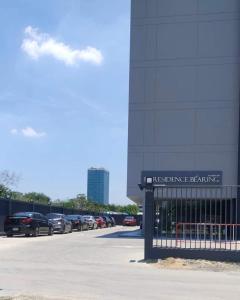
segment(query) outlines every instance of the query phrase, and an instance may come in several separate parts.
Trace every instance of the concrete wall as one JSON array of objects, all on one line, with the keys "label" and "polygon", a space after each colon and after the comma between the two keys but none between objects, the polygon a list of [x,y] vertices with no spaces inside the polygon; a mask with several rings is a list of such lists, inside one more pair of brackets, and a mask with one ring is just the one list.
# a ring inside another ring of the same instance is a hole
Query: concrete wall
[{"label": "concrete wall", "polygon": [[127,192],[128,197],[136,201],[141,201],[142,196],[137,186],[140,181],[140,171],[145,170],[223,170],[223,184],[237,184],[238,142],[238,126],[240,31],[240,0],[132,0],[131,39],[129,114],[128,171],[128,179]]}]

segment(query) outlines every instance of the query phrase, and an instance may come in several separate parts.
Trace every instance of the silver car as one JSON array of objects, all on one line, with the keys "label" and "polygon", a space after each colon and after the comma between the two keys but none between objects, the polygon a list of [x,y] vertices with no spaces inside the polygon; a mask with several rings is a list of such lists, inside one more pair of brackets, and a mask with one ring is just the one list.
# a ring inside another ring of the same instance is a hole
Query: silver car
[{"label": "silver car", "polygon": [[97,223],[94,217],[90,215],[84,215],[83,217],[86,221],[88,224],[89,229],[96,229],[98,228]]}]

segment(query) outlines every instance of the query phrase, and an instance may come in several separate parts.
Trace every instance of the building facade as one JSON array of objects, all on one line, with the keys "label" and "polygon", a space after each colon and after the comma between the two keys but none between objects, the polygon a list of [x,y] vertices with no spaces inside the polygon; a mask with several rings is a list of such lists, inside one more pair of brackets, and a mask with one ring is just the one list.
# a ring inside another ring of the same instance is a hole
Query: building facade
[{"label": "building facade", "polygon": [[101,204],[109,204],[109,172],[103,168],[92,168],[88,169],[88,178],[87,193],[87,197],[88,199]]},{"label": "building facade", "polygon": [[238,169],[239,159],[238,155],[239,137],[239,66],[240,44],[240,0],[132,0],[131,17],[131,44],[130,67],[128,161],[127,197],[140,204],[143,199],[143,194],[138,187],[142,170],[165,171],[170,177],[183,172],[214,171],[221,172],[223,185],[238,185]]}]

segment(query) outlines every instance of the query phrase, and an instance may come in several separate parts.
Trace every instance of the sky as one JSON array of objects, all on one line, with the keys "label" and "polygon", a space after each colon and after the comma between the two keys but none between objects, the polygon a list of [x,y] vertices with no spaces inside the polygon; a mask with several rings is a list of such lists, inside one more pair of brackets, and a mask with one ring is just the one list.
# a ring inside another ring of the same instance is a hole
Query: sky
[{"label": "sky", "polygon": [[20,178],[16,190],[23,192],[43,192],[53,199],[65,199],[87,192],[87,169],[91,167],[104,167],[110,171],[110,203],[123,204],[131,203],[126,196],[127,152],[128,100],[130,22],[130,0],[43,0],[39,1],[25,0],[0,0],[0,170],[8,170],[17,174]]}]

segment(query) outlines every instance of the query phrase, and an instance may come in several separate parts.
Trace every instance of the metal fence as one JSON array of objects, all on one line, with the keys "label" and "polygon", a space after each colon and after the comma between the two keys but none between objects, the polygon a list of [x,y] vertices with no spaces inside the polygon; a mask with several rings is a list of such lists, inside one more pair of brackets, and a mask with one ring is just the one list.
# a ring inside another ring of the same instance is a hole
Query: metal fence
[{"label": "metal fence", "polygon": [[[52,212],[58,213],[67,214],[96,215],[104,215],[102,214],[101,214],[89,211],[66,208],[64,205],[60,206],[49,205],[45,205],[34,202],[27,202],[14,200],[10,199],[6,199],[0,198],[0,233],[3,232],[3,227],[5,217],[14,213],[24,211],[33,211],[45,214]],[[113,216],[115,220],[117,225],[121,225],[126,215],[124,214],[115,214],[111,216]],[[140,224],[142,217],[143,216],[137,215],[134,217],[137,219],[137,223]]]},{"label": "metal fence", "polygon": [[145,230],[147,242],[145,252],[145,258],[185,257],[186,258],[204,258],[216,260],[227,260],[240,261],[240,206],[239,193],[240,189],[238,186],[204,187],[160,187],[158,186],[146,192],[146,219],[150,217],[150,222],[146,222],[148,227]]}]

